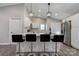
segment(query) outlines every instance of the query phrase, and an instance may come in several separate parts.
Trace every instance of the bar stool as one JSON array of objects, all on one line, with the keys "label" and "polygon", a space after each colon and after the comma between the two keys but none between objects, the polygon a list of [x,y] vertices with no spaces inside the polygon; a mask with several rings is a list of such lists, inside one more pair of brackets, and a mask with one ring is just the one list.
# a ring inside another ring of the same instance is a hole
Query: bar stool
[{"label": "bar stool", "polygon": [[45,51],[45,42],[50,42],[50,34],[40,34],[40,42],[44,42],[44,53]]},{"label": "bar stool", "polygon": [[20,34],[16,35],[12,35],[12,42],[14,42],[19,43],[18,51],[19,49],[18,53],[19,51],[19,56],[21,56],[20,51],[20,43],[26,41],[22,38],[22,35]]},{"label": "bar stool", "polygon": [[54,35],[54,39],[51,39],[52,41],[56,43],[55,48],[55,57],[57,53],[57,42],[63,42],[64,40],[64,35]]},{"label": "bar stool", "polygon": [[33,45],[32,42],[36,42],[36,34],[26,34],[26,40],[27,42],[31,42],[31,53],[33,49]]},{"label": "bar stool", "polygon": [[36,34],[26,34],[26,41],[31,42],[36,42]]}]

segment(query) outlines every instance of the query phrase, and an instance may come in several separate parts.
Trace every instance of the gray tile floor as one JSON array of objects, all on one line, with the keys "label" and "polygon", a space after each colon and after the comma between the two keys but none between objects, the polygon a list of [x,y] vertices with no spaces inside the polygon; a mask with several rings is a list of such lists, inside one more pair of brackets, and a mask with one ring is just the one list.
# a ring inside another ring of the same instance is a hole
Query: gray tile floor
[{"label": "gray tile floor", "polygon": [[[20,53],[21,56],[55,56],[55,53],[53,52],[44,52],[46,53],[41,52],[37,52],[33,53],[35,52],[30,53],[32,52],[28,53],[30,52],[26,52],[24,53]],[[17,56],[19,56],[18,52],[16,55]]]}]

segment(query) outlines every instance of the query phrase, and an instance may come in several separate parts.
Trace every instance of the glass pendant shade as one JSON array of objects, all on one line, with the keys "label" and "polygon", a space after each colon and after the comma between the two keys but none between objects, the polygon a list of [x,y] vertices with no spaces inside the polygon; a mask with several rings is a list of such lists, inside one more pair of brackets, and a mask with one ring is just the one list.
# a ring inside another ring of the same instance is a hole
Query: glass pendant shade
[{"label": "glass pendant shade", "polygon": [[51,16],[51,12],[50,14],[48,11],[47,16]]},{"label": "glass pendant shade", "polygon": [[47,15],[48,17],[51,16],[50,7],[50,3],[48,3],[48,11]]},{"label": "glass pendant shade", "polygon": [[32,9],[32,4],[31,2],[30,11],[29,16],[33,16]]}]

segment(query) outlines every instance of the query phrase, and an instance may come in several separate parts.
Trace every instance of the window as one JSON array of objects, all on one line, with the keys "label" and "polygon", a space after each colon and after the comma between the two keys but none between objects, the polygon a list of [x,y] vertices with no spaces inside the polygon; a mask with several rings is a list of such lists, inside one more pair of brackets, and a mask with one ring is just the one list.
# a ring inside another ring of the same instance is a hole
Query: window
[{"label": "window", "polygon": [[40,30],[45,30],[45,24],[41,24],[40,26]]}]

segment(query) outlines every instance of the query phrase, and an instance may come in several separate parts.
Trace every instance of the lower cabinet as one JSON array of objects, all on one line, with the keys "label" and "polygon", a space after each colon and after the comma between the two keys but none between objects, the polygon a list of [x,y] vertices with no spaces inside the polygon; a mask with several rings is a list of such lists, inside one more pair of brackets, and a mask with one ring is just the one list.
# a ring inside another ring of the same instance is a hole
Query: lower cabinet
[{"label": "lower cabinet", "polygon": [[43,42],[33,42],[33,52],[43,52],[44,50],[44,46]]},{"label": "lower cabinet", "polygon": [[23,42],[22,44],[21,42],[21,47],[20,48],[21,52],[31,52],[31,43],[29,42]]},{"label": "lower cabinet", "polygon": [[55,52],[55,42],[46,42],[45,45],[45,51],[48,52]]}]

